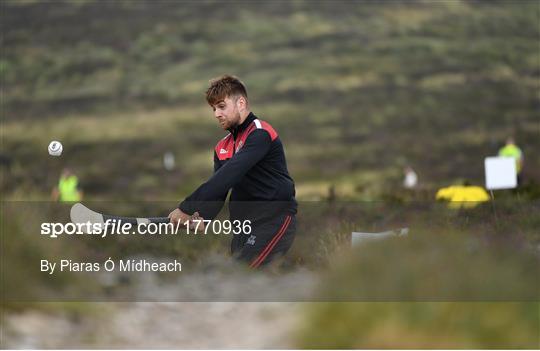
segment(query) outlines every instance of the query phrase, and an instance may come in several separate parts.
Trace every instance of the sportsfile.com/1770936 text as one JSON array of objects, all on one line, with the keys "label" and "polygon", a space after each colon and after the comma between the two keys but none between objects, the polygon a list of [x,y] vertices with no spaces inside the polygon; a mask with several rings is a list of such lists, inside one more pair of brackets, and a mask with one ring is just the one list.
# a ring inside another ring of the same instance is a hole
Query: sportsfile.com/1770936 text
[{"label": "sportsfile.com/1770936 text", "polygon": [[93,223],[89,221],[84,223],[56,223],[46,222],[41,224],[41,235],[45,235],[51,238],[57,238],[63,235],[93,235],[103,238],[109,235],[166,235],[189,234],[244,234],[248,235],[251,234],[251,220],[246,220],[242,221],[238,220],[192,220],[190,224],[178,222],[175,226],[171,223],[139,223],[135,225],[118,220],[113,219],[109,219],[103,223]]}]

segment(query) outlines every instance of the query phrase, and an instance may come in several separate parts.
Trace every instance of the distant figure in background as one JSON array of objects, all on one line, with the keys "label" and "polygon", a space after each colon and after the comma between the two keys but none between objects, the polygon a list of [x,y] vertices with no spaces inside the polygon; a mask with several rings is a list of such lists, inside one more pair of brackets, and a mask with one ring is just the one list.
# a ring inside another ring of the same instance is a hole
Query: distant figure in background
[{"label": "distant figure in background", "polygon": [[403,186],[408,189],[414,189],[417,185],[418,181],[418,177],[416,173],[411,166],[406,166],[404,169],[404,174],[405,176],[403,182]]},{"label": "distant figure in background", "polygon": [[68,202],[77,202],[81,200],[83,193],[79,188],[79,184],[78,177],[68,168],[64,168],[60,177],[59,181],[58,186],[53,189],[52,193],[52,197],[53,201]]},{"label": "distant figure in background", "polygon": [[510,137],[506,141],[506,145],[500,149],[498,155],[501,157],[510,157],[514,158],[516,162],[517,180],[518,186],[522,184],[522,170],[524,161],[523,154],[521,150],[515,143],[514,138]]},{"label": "distant figure in background", "polygon": [[163,157],[163,164],[164,168],[168,171],[172,171],[175,167],[175,159],[174,154],[170,151],[166,151]]},{"label": "distant figure in background", "polygon": [[331,203],[336,201],[336,194],[335,185],[333,184],[331,184],[328,189],[328,194],[327,201]]}]

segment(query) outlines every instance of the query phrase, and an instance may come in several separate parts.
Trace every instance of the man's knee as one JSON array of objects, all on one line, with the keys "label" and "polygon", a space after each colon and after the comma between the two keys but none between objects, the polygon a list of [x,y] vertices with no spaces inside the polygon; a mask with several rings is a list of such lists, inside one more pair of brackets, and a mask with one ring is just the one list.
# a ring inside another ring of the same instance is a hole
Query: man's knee
[{"label": "man's knee", "polygon": [[263,265],[267,264],[276,258],[283,255],[289,250],[293,243],[296,230],[296,220],[294,215],[287,215],[281,221],[277,221],[270,226],[268,226],[262,230],[254,230],[254,234],[246,238],[243,247],[232,254],[239,260],[248,263],[253,269]]}]

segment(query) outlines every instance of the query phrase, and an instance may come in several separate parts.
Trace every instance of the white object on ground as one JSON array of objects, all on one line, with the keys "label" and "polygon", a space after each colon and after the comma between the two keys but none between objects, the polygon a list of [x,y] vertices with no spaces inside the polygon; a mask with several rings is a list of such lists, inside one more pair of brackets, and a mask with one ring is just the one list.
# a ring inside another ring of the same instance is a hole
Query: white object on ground
[{"label": "white object on ground", "polygon": [[486,189],[491,190],[517,188],[517,177],[516,162],[514,158],[510,157],[487,157],[484,162],[485,166],[485,173]]},{"label": "white object on ground", "polygon": [[58,141],[51,141],[49,145],[48,146],[48,153],[52,156],[59,156],[62,154],[63,148],[62,144]]},{"label": "white object on ground", "polygon": [[352,232],[351,240],[352,246],[357,245],[368,241],[384,239],[391,237],[403,237],[408,236],[409,228],[405,227],[398,229],[375,233],[361,232]]}]

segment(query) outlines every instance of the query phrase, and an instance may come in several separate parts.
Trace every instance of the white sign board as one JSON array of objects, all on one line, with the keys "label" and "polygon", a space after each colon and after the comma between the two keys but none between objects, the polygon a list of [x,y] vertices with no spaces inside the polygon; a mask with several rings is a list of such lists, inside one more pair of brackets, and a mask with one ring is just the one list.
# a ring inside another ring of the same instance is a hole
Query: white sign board
[{"label": "white sign board", "polygon": [[491,190],[517,188],[517,181],[516,160],[511,157],[487,157],[485,160],[485,169],[486,189]]}]

